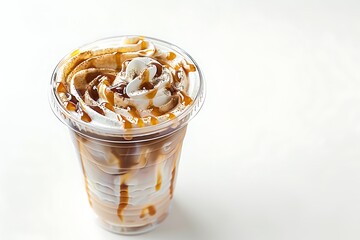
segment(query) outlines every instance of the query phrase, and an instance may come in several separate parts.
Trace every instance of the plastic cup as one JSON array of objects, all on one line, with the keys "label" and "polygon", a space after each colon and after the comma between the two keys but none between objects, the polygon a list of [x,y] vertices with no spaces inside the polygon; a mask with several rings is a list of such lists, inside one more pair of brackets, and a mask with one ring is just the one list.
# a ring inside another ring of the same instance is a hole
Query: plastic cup
[{"label": "plastic cup", "polygon": [[[198,113],[204,101],[205,95],[205,84],[200,68],[192,58],[183,50],[169,43],[157,39],[145,37],[156,45],[174,52],[180,55],[195,66],[197,70],[191,77],[192,84],[189,95],[193,98],[193,103],[184,111],[175,118],[156,125],[128,130],[96,126],[77,119],[67,111],[57,96],[56,91],[56,84],[63,73],[64,64],[71,58],[72,54],[65,56],[55,68],[51,81],[50,101],[53,112],[69,129],[81,164],[89,203],[98,217],[100,225],[110,231],[120,234],[132,235],[146,232],[154,228],[167,217],[173,196],[182,146],[188,122]],[[92,50],[112,47],[119,43],[122,38],[131,36],[120,36],[96,41],[81,47],[78,51]]]}]

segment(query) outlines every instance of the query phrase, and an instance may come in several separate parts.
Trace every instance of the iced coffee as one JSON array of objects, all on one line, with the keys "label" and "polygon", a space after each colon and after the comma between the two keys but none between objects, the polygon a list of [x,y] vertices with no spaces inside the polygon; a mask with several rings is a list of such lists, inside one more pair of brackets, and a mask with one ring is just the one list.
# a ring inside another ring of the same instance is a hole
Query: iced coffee
[{"label": "iced coffee", "polygon": [[150,230],[167,217],[174,191],[182,145],[188,122],[199,110],[204,100],[204,81],[199,67],[187,53],[172,44],[160,40],[138,36],[124,36],[100,40],[75,50],[61,61],[56,68],[52,77],[50,99],[54,113],[64,123],[68,126],[80,160],[85,182],[85,187],[90,205],[99,217],[102,226],[111,231],[123,234],[136,234]]}]

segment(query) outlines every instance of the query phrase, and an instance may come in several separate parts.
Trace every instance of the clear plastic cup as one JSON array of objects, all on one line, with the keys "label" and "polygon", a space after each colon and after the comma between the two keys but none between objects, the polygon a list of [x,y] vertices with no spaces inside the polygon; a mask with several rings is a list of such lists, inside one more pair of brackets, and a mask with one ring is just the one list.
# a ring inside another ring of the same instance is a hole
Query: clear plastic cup
[{"label": "clear plastic cup", "polygon": [[[65,56],[55,68],[51,81],[50,101],[53,112],[69,129],[82,167],[89,203],[99,218],[99,221],[104,228],[115,233],[131,235],[147,232],[155,227],[167,217],[174,191],[183,141],[188,123],[199,111],[204,101],[205,95],[205,84],[200,68],[192,58],[183,50],[169,43],[157,39],[145,37],[157,45],[181,55],[188,61],[196,66],[197,71],[192,76],[192,84],[189,95],[193,98],[193,103],[184,111],[174,119],[163,122],[156,125],[126,130],[103,126],[96,126],[77,119],[67,111],[57,96],[56,91],[56,84],[63,73],[64,64],[71,58],[72,54]],[[122,38],[131,36],[121,36],[100,40],[81,47],[78,51],[92,50],[112,47],[119,43]]]}]

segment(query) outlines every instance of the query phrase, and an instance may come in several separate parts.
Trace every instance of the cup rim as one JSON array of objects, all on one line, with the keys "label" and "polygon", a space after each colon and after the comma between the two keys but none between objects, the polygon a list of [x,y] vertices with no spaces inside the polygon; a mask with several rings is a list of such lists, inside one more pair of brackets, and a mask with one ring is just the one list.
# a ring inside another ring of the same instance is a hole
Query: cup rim
[{"label": "cup rim", "polygon": [[[155,125],[129,129],[109,127],[101,125],[96,125],[82,121],[81,119],[77,118],[66,109],[56,93],[56,82],[58,73],[61,68],[70,58],[72,52],[70,52],[63,57],[58,63],[53,71],[50,82],[50,86],[49,101],[53,112],[59,120],[74,131],[87,137],[99,140],[105,137],[109,141],[108,137],[120,138],[127,142],[130,140],[134,141],[134,138],[149,136],[142,140],[135,140],[138,141],[145,141],[150,139],[154,139],[159,137],[163,137],[183,127],[191,120],[195,117],[203,105],[206,95],[206,87],[203,74],[197,62],[183,49],[169,42],[155,38],[141,35],[142,37],[151,41],[158,45],[172,49],[180,53],[184,57],[189,59],[196,67],[199,84],[193,103],[173,119],[162,122]],[[124,38],[140,37],[140,35],[120,35],[100,39],[87,43],[77,48],[79,50],[88,48],[92,45],[104,43],[110,41],[120,40]],[[166,131],[167,134],[159,136],[158,135],[170,128],[170,131]],[[117,139],[116,142],[120,142]]]}]

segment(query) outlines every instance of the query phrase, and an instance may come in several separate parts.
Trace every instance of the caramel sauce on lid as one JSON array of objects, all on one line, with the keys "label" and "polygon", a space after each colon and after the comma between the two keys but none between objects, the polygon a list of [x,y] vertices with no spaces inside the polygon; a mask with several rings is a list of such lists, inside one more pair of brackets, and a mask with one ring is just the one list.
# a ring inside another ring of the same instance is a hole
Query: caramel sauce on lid
[{"label": "caramel sauce on lid", "polygon": [[168,118],[170,119],[174,119],[177,117],[172,113],[168,113]]},{"label": "caramel sauce on lid", "polygon": [[82,120],[89,123],[89,122],[93,121],[92,120],[89,115],[85,112],[83,111],[81,116],[81,120]]},{"label": "caramel sauce on lid", "polygon": [[183,102],[185,106],[191,105],[190,104],[194,101],[183,91],[180,92],[183,98]]},{"label": "caramel sauce on lid", "polygon": [[74,105],[74,103],[69,101],[68,103],[67,101],[66,108],[67,110],[72,111],[76,111],[77,107],[75,103]]},{"label": "caramel sauce on lid", "polygon": [[145,124],[142,118],[137,118],[137,126],[140,127],[144,127],[145,125]]},{"label": "caramel sauce on lid", "polygon": [[56,89],[57,93],[67,93],[67,90],[64,84],[65,83],[59,82]]},{"label": "caramel sauce on lid", "polygon": [[77,100],[75,96],[69,93],[66,93],[67,98],[66,105],[66,109],[70,111],[76,111],[79,115],[83,121],[87,122],[91,122],[92,119],[90,117],[81,107],[78,100]]},{"label": "caramel sauce on lid", "polygon": [[151,115],[150,120],[150,124],[153,125],[159,124],[158,123],[158,121],[156,117],[152,117]]},{"label": "caramel sauce on lid", "polygon": [[122,115],[120,115],[121,117],[120,121],[121,120],[123,122],[125,130],[126,129],[131,129],[132,127],[132,123],[126,119],[126,117]]},{"label": "caramel sauce on lid", "polygon": [[195,65],[191,64],[187,62],[186,63],[186,64],[183,68],[187,76],[189,73],[190,72],[195,72],[196,70]]},{"label": "caramel sauce on lid", "polygon": [[148,42],[143,40],[140,41],[142,41],[141,45],[141,49],[143,50],[147,48],[148,46]]},{"label": "caramel sauce on lid", "polygon": [[129,105],[128,107],[128,111],[132,116],[134,118],[137,120],[137,126],[140,127],[144,127],[145,125],[145,124],[140,114],[136,108],[136,107]]},{"label": "caramel sauce on lid", "polygon": [[191,72],[195,72],[196,70],[196,68],[194,64],[187,63],[189,67],[189,70],[187,71]]},{"label": "caramel sauce on lid", "polygon": [[92,120],[88,114],[83,110],[79,104],[77,104],[77,108],[76,111],[80,116],[83,121],[88,123],[92,121]]},{"label": "caramel sauce on lid", "polygon": [[166,60],[174,60],[176,58],[176,54],[173,52],[169,52],[166,58],[168,59]]},{"label": "caramel sauce on lid", "polygon": [[133,117],[137,118],[141,118],[140,114],[136,108],[136,107],[129,105],[127,109],[128,109],[128,111]]}]

